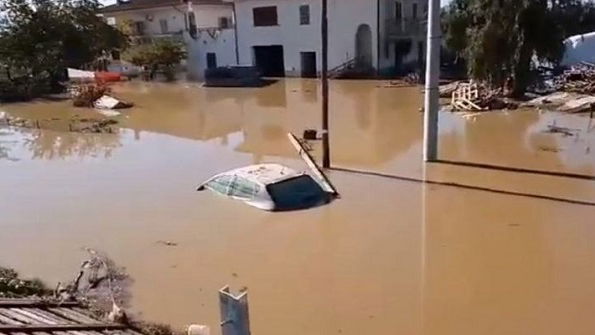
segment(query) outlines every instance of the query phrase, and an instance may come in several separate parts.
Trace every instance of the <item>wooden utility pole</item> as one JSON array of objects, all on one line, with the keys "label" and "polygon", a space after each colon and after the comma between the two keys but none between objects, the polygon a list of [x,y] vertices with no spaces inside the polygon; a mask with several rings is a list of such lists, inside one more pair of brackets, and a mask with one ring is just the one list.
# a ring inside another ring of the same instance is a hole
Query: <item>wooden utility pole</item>
[{"label": "wooden utility pole", "polygon": [[427,40],[427,61],[425,85],[424,127],[424,144],[423,157],[424,161],[429,162],[436,161],[438,154],[438,125],[439,103],[439,83],[440,61],[441,34],[440,21],[440,0],[428,0],[429,10],[428,17]]},{"label": "wooden utility pole", "polygon": [[330,168],[330,156],[329,133],[329,97],[328,74],[328,5],[327,0],[322,0],[321,30],[322,44],[322,72],[321,76],[322,82],[322,134],[323,154],[322,161],[323,168]]}]

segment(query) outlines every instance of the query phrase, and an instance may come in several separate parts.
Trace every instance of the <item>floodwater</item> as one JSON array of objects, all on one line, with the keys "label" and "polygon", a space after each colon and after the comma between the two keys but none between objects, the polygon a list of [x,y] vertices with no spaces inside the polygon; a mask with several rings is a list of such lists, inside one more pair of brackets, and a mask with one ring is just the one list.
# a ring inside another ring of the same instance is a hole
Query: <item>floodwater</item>
[{"label": "floodwater", "polygon": [[[319,127],[319,102],[317,81],[289,79],[261,89],[230,89],[202,88],[194,84],[125,83],[114,88],[118,95],[138,104],[119,117],[120,127],[115,134],[78,134],[59,131],[0,127],[0,264],[13,267],[26,276],[38,276],[53,284],[70,279],[85,256],[82,247],[101,249],[126,268],[134,279],[132,308],[147,319],[182,326],[192,323],[208,324],[219,334],[218,289],[229,283],[234,289],[248,287],[252,333],[260,335],[337,334],[595,334],[595,205],[595,181],[442,163],[421,166],[422,95],[417,88],[383,88],[383,83],[371,81],[343,81],[331,83],[331,143],[333,166],[410,178],[406,180],[334,170],[329,175],[343,197],[327,206],[293,213],[269,213],[195,189],[197,184],[215,173],[252,163],[279,162],[300,169],[306,169],[285,136],[287,132]],[[595,123],[583,116],[532,111],[491,112],[467,119],[447,112],[440,115],[440,158],[452,162],[466,162],[595,176]],[[75,114],[99,117],[97,113],[70,107],[68,101],[2,105],[0,109],[12,116],[34,119],[67,118]],[[543,132],[551,124],[572,129],[573,137]],[[461,184],[478,188],[418,183],[424,177],[437,182]],[[165,246],[159,240],[176,242],[178,246]]]}]

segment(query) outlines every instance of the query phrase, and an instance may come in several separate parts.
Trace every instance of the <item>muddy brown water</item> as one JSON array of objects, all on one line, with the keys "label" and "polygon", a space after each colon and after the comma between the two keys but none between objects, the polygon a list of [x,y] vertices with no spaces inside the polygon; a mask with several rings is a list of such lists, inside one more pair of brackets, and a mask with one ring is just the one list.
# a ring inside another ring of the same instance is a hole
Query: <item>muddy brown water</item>
[{"label": "muddy brown water", "polygon": [[[326,207],[290,213],[268,213],[207,193],[194,192],[195,185],[215,173],[252,163],[277,162],[305,170],[286,138],[286,132],[319,127],[319,102],[316,81],[289,79],[261,89],[206,89],[193,84],[153,84],[134,82],[116,86],[117,94],[138,104],[118,117],[121,125],[116,134],[79,134],[50,130],[0,128],[0,264],[15,268],[25,275],[42,277],[51,283],[70,279],[84,257],[83,246],[105,251],[134,277],[132,308],[147,319],[182,326],[191,323],[209,324],[219,334],[217,290],[228,283],[234,288],[248,287],[253,334],[594,334],[595,322],[591,315],[595,305],[595,207],[532,197],[420,183],[335,171],[329,173],[343,197]],[[383,83],[370,81],[332,82],[331,135],[333,165],[419,179],[425,176],[432,180],[595,203],[594,181],[432,163],[424,172],[421,162],[421,95],[418,88],[383,88]],[[447,160],[479,163],[589,175],[595,175],[595,125],[583,116],[525,111],[487,113],[468,119],[447,112],[440,115],[440,157]],[[100,117],[96,112],[69,107],[69,102],[38,102],[0,106],[9,116],[35,119],[66,118],[76,115]],[[542,132],[552,123],[574,129],[576,137]],[[165,246],[160,240],[175,241],[178,246]]]}]

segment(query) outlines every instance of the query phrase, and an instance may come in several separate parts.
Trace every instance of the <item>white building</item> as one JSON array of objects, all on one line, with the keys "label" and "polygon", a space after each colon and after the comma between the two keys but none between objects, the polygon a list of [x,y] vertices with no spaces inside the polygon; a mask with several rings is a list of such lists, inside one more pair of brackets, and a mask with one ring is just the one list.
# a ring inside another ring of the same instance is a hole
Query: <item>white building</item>
[{"label": "white building", "polygon": [[[424,0],[328,0],[329,44],[329,69],[337,71],[354,66],[362,71],[385,73],[414,69],[423,64],[423,36],[427,7]],[[243,65],[256,65],[268,76],[314,76],[319,74],[321,61],[321,0],[224,0],[234,3],[237,28],[239,63]]]},{"label": "white building", "polygon": [[196,79],[202,78],[205,68],[210,67],[232,65],[237,64],[235,35],[233,20],[233,5],[221,0],[195,0],[191,1],[175,0],[119,0],[116,4],[104,7],[100,11],[110,24],[122,27],[130,34],[133,43],[152,43],[159,39],[173,39],[185,43],[188,54],[186,63],[189,76]]}]

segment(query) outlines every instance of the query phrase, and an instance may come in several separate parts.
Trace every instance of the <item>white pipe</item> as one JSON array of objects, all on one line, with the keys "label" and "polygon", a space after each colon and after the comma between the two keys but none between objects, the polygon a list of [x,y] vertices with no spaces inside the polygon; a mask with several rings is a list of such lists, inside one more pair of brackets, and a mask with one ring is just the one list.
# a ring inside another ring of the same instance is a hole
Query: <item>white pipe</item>
[{"label": "white pipe", "polygon": [[440,0],[428,0],[428,5],[429,9],[428,16],[427,45],[427,56],[425,88],[424,129],[424,137],[423,135],[424,144],[423,157],[425,162],[436,161],[438,154],[438,125],[439,103],[439,83],[440,61],[441,34],[440,21]]}]

